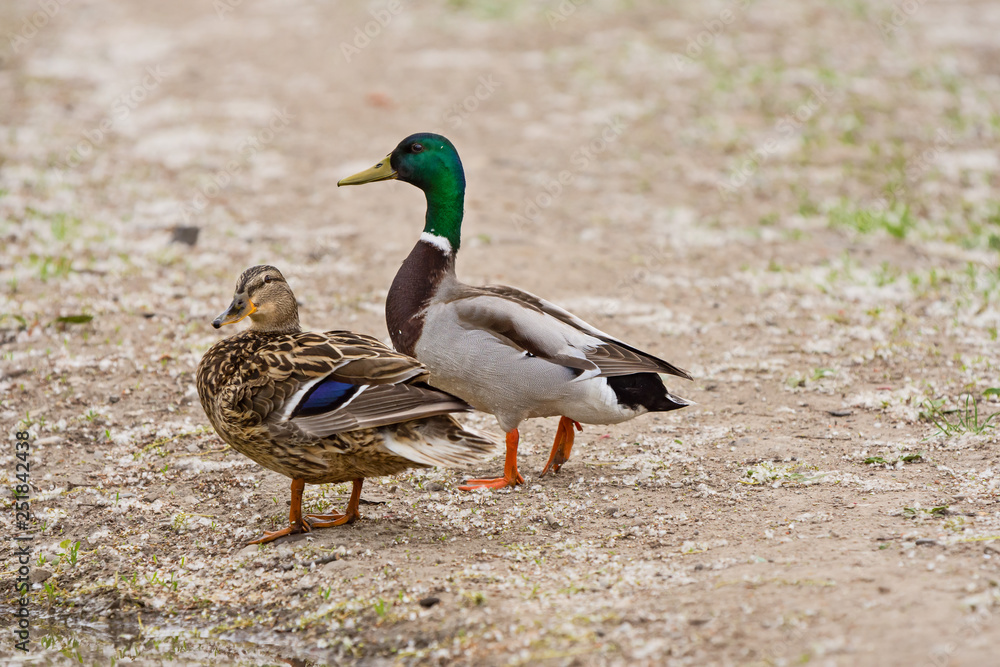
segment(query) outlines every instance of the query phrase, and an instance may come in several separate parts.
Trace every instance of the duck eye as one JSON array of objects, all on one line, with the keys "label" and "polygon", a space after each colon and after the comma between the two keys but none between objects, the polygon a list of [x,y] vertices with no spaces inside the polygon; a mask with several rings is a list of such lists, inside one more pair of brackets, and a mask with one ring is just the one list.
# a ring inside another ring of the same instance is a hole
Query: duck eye
[{"label": "duck eye", "polygon": [[416,143],[411,146],[411,152],[414,153],[418,153],[422,152],[424,148],[422,144],[418,143]]},{"label": "duck eye", "polygon": [[264,284],[269,283],[272,281],[272,277],[270,275],[266,275],[264,278]]}]

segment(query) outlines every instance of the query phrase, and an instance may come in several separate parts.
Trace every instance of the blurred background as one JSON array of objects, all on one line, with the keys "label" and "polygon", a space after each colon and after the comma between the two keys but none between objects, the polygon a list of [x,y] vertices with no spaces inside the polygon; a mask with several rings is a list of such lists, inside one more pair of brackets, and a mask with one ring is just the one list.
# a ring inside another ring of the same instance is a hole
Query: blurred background
[{"label": "blurred background", "polygon": [[[1000,313],[1000,151],[1000,4],[986,1],[856,0],[661,2],[646,0],[435,1],[155,0],[4,0],[0,16],[0,422],[37,428],[39,472],[55,489],[87,482],[87,471],[104,470],[106,488],[129,484],[126,470],[104,467],[170,438],[202,452],[216,447],[193,393],[192,373],[201,355],[218,336],[209,323],[229,302],[236,278],[249,265],[267,262],[282,269],[301,301],[304,328],[348,328],[385,338],[383,302],[393,275],[421,231],[424,201],[419,191],[401,182],[337,189],[337,180],[376,163],[410,133],[435,130],[451,138],[464,160],[468,185],[459,276],[470,283],[512,283],[570,308],[596,325],[693,372],[696,382],[670,387],[700,406],[599,431],[573,456],[608,457],[639,440],[701,470],[698,484],[729,484],[727,499],[744,493],[730,462],[763,459],[861,468],[872,436],[885,447],[923,447],[935,410],[954,409],[970,396],[996,407],[996,343]],[[934,635],[954,600],[945,593],[928,617],[882,626],[877,607],[854,632],[838,620],[855,615],[854,598],[844,587],[841,610],[801,632],[764,634],[707,648],[683,620],[674,641],[697,663],[799,656],[816,632],[874,646],[895,635],[917,661],[931,654],[899,628],[926,627]],[[715,532],[744,563],[739,534],[776,525],[754,514]],[[705,611],[694,591],[691,614],[724,617],[720,637],[749,619],[737,594],[726,609]],[[528,466],[544,455],[555,425],[536,420],[523,432]],[[285,480],[267,474],[251,511],[280,515],[268,499],[286,490]],[[927,587],[916,582],[891,603],[900,610],[924,603]],[[819,446],[800,435],[835,427],[855,435]],[[605,483],[631,489],[632,472],[584,471]],[[981,562],[970,555],[966,571],[935,590],[961,591]],[[165,473],[161,484],[194,489],[191,470]],[[673,481],[658,491],[665,507],[688,492]],[[641,592],[669,607],[678,588],[648,589]],[[964,462],[972,467],[993,465],[989,448]],[[911,487],[881,486],[844,481],[865,493]],[[603,590],[582,604],[596,614],[605,602]],[[707,515],[724,501],[704,491]],[[996,498],[996,485],[963,495]],[[868,518],[874,527],[890,509],[879,506]],[[996,514],[976,530],[1000,530]],[[853,567],[847,550],[832,567]],[[763,606],[784,604],[788,588]],[[537,613],[526,601],[511,614]],[[646,626],[650,642],[667,630]],[[653,547],[636,561],[660,558]]]},{"label": "blurred background", "polygon": [[[421,194],[401,184],[337,190],[337,179],[379,159],[412,131],[440,131],[455,141],[465,162],[469,183],[464,266],[468,280],[508,280],[537,291],[618,297],[633,268],[650,269],[663,290],[680,289],[691,279],[727,275],[746,267],[792,268],[836,259],[856,234],[876,239],[853,247],[852,259],[906,272],[925,262],[903,249],[915,239],[944,243],[979,265],[996,261],[997,237],[998,27],[1000,12],[991,3],[763,2],[437,2],[433,3],[241,2],[17,2],[0,8],[5,45],[0,75],[2,138],[3,311],[42,319],[62,314],[80,294],[93,312],[152,309],[161,291],[196,297],[181,310],[203,317],[217,309],[236,273],[254,261],[295,265],[300,276],[323,281],[323,290],[300,289],[318,313],[331,313],[332,297],[368,300],[385,288],[420,227]],[[25,299],[41,281],[59,289],[60,299]],[[133,277],[112,307],[106,278]],[[567,170],[571,182],[555,197],[545,188]]]}]

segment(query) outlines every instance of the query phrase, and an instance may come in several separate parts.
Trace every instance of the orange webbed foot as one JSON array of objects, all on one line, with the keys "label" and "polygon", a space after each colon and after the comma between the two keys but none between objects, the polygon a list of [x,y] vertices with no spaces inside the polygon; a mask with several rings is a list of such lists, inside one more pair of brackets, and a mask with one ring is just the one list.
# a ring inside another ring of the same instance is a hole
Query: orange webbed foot
[{"label": "orange webbed foot", "polygon": [[573,427],[582,432],[582,425],[578,422],[564,416],[560,419],[550,456],[540,476],[546,475],[550,471],[554,473],[560,470],[562,465],[568,461],[574,442],[574,436]]},{"label": "orange webbed foot", "polygon": [[309,514],[305,518],[312,528],[323,528],[339,526],[353,523],[362,518],[359,512],[353,513]]},{"label": "orange webbed foot", "polygon": [[301,527],[291,523],[290,525],[282,529],[275,531],[265,531],[262,536],[247,543],[249,545],[269,543],[282,537],[311,531],[311,529],[307,524],[303,524]]},{"label": "orange webbed foot", "polygon": [[354,479],[352,493],[345,513],[316,514],[302,515],[301,510],[301,503],[305,482],[300,479],[293,479],[291,488],[292,495],[289,519],[289,525],[281,530],[273,531],[265,531],[263,535],[247,544],[264,544],[291,535],[310,532],[314,529],[321,528],[333,527],[352,523],[362,518],[358,510],[363,479]]},{"label": "orange webbed foot", "polygon": [[360,497],[363,483],[363,479],[354,479],[352,491],[345,513],[315,514],[306,515],[306,520],[311,524],[312,528],[323,528],[339,526],[353,523],[362,518],[358,508],[360,503]]},{"label": "orange webbed foot", "polygon": [[518,429],[514,429],[506,434],[506,449],[504,473],[503,477],[492,479],[468,479],[465,485],[457,487],[463,491],[471,491],[484,488],[499,489],[526,483],[517,468],[517,449],[519,438]]},{"label": "orange webbed foot", "polygon": [[511,486],[511,487],[525,483],[523,476],[517,471],[516,475],[510,479],[503,477],[491,479],[472,479],[466,480],[466,484],[458,487],[459,490],[466,491],[471,491],[484,488],[495,489],[499,489]]}]

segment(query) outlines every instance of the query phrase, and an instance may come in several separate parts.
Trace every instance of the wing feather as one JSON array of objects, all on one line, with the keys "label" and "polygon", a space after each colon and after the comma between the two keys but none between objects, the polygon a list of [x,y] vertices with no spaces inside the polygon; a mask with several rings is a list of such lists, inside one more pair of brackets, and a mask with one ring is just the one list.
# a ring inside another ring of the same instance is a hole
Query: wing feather
[{"label": "wing feather", "polygon": [[548,326],[544,314],[535,311],[525,310],[517,304],[489,295],[481,295],[453,302],[460,324],[466,328],[484,331],[510,346],[553,363],[596,376],[599,371],[597,364],[587,359],[584,353],[566,337],[564,331]]},{"label": "wing feather", "polygon": [[469,411],[469,406],[459,399],[441,391],[417,385],[399,384],[395,385],[368,385],[349,402],[338,409],[325,413],[293,418],[290,422],[308,434],[317,437],[323,437],[347,431],[385,426],[415,419],[454,412]]},{"label": "wing feather", "polygon": [[[581,378],[628,375],[635,373],[664,373],[690,379],[690,374],[669,362],[637,349],[592,326],[559,306],[526,292],[507,286],[490,286],[480,288],[470,287],[455,296],[451,302],[464,326],[484,330],[507,344],[554,363],[574,369],[583,374]],[[560,326],[554,326],[553,318]]]}]

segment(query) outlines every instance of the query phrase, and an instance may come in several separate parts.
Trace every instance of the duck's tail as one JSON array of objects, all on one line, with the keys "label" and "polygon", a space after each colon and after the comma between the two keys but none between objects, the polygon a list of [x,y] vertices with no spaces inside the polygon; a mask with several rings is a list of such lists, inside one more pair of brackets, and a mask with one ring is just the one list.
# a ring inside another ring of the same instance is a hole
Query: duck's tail
[{"label": "duck's tail", "polygon": [[440,415],[384,427],[380,430],[383,436],[385,447],[393,453],[417,463],[433,466],[451,467],[475,463],[490,458],[496,454],[499,448],[499,443],[485,435],[463,427],[450,415]]},{"label": "duck's tail", "polygon": [[666,387],[657,373],[638,373],[637,374],[607,377],[607,382],[617,396],[620,403],[635,409],[641,407],[651,412],[663,412],[677,409],[696,404],[692,401],[672,394]]}]

